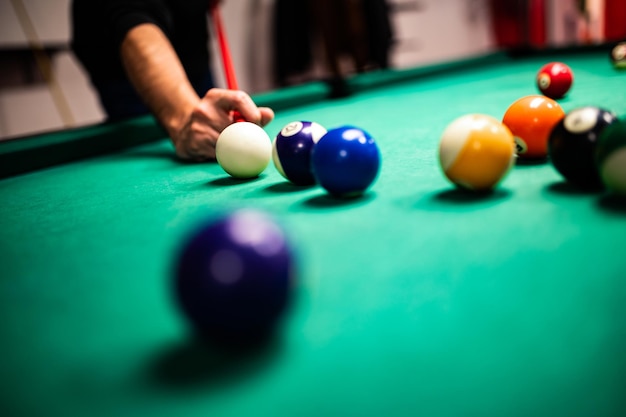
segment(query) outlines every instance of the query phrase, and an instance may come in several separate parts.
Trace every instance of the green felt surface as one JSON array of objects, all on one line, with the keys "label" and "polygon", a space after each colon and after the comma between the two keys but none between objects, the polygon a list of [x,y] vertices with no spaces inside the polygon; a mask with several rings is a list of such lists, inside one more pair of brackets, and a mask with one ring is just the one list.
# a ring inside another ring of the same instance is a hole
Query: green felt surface
[{"label": "green felt surface", "polygon": [[[0,414],[8,416],[507,416],[615,416],[626,410],[626,254],[626,207],[606,195],[579,192],[565,184],[549,163],[516,166],[495,193],[478,199],[456,191],[442,177],[436,156],[439,134],[452,119],[467,113],[485,113],[501,118],[507,106],[522,95],[535,94],[534,74],[549,56],[513,60],[505,59],[361,91],[347,99],[314,102],[281,110],[266,130],[273,136],[289,121],[308,118],[331,128],[348,122],[365,128],[377,139],[383,159],[380,177],[361,200],[334,200],[317,187],[301,188],[288,185],[271,165],[259,179],[245,182],[232,180],[215,164],[184,164],[177,161],[167,140],[0,180]],[[183,235],[207,214],[249,206],[271,212],[287,229],[299,258],[300,272],[293,304],[272,343],[244,354],[218,352],[190,341],[186,326],[173,305],[170,291],[172,262]],[[575,71],[575,87],[561,103],[565,110],[584,105],[602,105],[622,115],[626,112],[625,74],[613,71],[604,52],[558,56]]]}]

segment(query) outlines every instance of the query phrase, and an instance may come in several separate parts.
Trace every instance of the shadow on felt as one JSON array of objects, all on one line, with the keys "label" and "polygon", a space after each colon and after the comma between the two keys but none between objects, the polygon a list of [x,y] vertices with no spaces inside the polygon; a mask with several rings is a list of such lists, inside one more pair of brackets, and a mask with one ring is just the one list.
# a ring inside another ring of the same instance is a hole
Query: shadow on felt
[{"label": "shadow on felt", "polygon": [[251,178],[237,178],[229,176],[224,176],[210,181],[206,184],[212,187],[226,187],[235,186],[243,184],[255,182],[261,180],[263,176],[259,176]]},{"label": "shadow on felt", "polygon": [[312,208],[320,209],[362,205],[367,203],[375,198],[375,192],[370,191],[363,194],[347,197],[334,196],[328,193],[325,193],[311,197],[303,202],[303,205]]},{"label": "shadow on felt", "polygon": [[438,203],[449,204],[468,204],[488,202],[492,202],[502,200],[510,196],[510,191],[500,188],[484,191],[472,191],[460,188],[453,188],[449,189],[443,190],[432,195],[432,200]]},{"label": "shadow on felt", "polygon": [[604,195],[599,198],[597,203],[599,208],[605,211],[617,214],[626,215],[626,196],[620,196],[613,194],[608,193]]},{"label": "shadow on felt", "polygon": [[548,192],[561,195],[572,196],[587,196],[598,195],[603,192],[602,188],[584,188],[576,186],[564,180],[562,181],[558,181],[548,185],[546,188]]},{"label": "shadow on felt", "polygon": [[288,181],[280,182],[271,185],[265,188],[264,191],[269,193],[278,194],[284,194],[295,193],[310,190],[317,186],[315,184],[309,185],[297,185],[292,183]]},{"label": "shadow on felt", "polygon": [[515,158],[515,164],[513,169],[518,168],[523,169],[533,167],[546,165],[550,162],[548,158],[527,158],[529,159]]},{"label": "shadow on felt", "polygon": [[190,389],[199,388],[208,390],[239,382],[269,366],[279,355],[283,345],[276,335],[273,334],[262,339],[236,345],[231,344],[223,345],[213,343],[199,337],[190,337],[176,345],[170,346],[157,354],[148,364],[146,375],[149,384],[154,387],[169,389]]}]

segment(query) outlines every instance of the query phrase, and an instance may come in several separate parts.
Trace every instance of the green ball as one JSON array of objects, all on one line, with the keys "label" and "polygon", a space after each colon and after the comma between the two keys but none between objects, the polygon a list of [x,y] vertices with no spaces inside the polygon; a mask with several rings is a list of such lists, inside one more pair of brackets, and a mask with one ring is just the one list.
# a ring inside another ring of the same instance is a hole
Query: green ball
[{"label": "green ball", "polygon": [[606,127],[602,132],[598,140],[596,147],[596,162],[601,178],[607,189],[618,195],[626,196],[626,121],[621,119]]}]

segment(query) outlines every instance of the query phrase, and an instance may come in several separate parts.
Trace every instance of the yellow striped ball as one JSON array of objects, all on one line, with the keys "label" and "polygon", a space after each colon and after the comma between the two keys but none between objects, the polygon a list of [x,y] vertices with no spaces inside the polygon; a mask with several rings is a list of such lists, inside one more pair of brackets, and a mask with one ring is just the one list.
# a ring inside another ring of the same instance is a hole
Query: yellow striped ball
[{"label": "yellow striped ball", "polygon": [[493,189],[506,175],[515,162],[515,143],[514,138],[510,130],[496,118],[487,115],[477,114],[469,114],[460,117],[451,122],[445,129],[441,136],[439,148],[439,160],[441,168],[449,181],[462,188],[474,191],[487,191]]}]

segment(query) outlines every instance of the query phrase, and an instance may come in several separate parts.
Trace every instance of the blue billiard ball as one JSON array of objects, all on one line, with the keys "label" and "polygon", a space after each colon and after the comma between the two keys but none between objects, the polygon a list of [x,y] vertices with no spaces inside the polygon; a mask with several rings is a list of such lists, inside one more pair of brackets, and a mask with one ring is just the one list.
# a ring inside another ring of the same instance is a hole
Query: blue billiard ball
[{"label": "blue billiard ball", "polygon": [[353,126],[344,126],[331,129],[321,138],[314,148],[312,154],[312,169],[317,182],[332,195],[342,197],[358,196],[364,193],[377,177],[380,168],[381,158],[377,144],[370,134],[364,130]]},{"label": "blue billiard ball", "polygon": [[292,282],[295,278],[295,258],[283,229],[268,215],[257,210],[243,209],[215,218],[198,228],[184,243],[176,264],[175,277],[175,297],[182,312],[199,335],[221,342],[238,342],[261,338],[271,334],[288,304]]},{"label": "blue billiard ball", "polygon": [[282,176],[291,182],[297,185],[311,185],[315,183],[315,179],[311,171],[311,152],[314,146],[326,132],[326,129],[318,123],[307,121],[295,121],[284,126],[275,138],[273,142],[273,147],[272,156],[275,167]]}]

